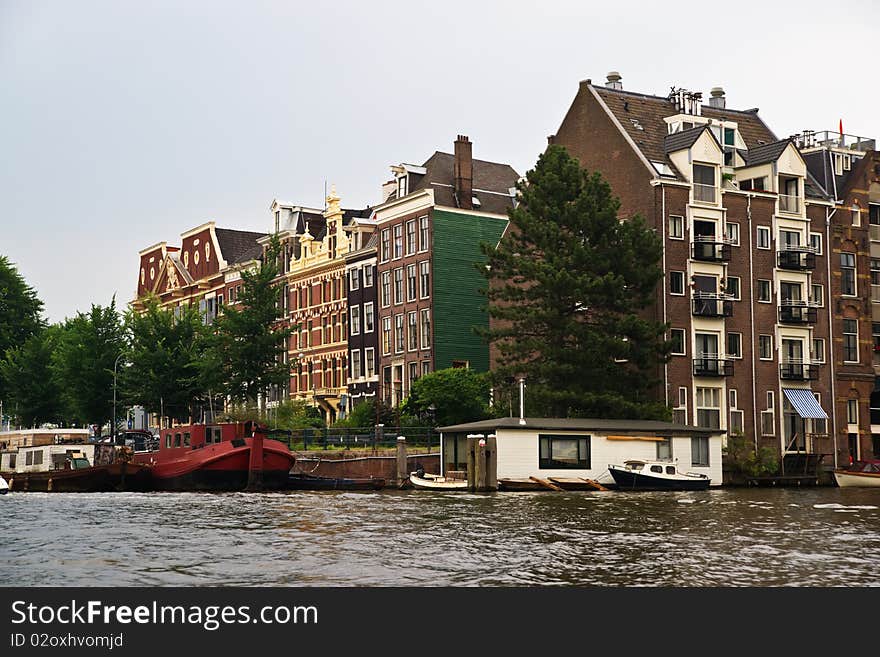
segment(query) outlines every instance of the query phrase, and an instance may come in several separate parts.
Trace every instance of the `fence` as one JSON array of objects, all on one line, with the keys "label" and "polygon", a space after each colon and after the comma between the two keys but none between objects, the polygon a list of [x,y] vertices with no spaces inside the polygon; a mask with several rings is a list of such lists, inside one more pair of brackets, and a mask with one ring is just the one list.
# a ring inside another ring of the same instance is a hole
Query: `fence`
[{"label": "fence", "polygon": [[366,448],[367,449],[391,448],[396,446],[398,436],[404,436],[408,447],[433,447],[440,449],[440,433],[430,427],[403,427],[399,430],[395,427],[384,427],[379,431],[374,427],[360,427],[358,428],[333,428],[313,429],[309,428],[292,431],[289,439],[291,449],[304,450],[317,450]]}]

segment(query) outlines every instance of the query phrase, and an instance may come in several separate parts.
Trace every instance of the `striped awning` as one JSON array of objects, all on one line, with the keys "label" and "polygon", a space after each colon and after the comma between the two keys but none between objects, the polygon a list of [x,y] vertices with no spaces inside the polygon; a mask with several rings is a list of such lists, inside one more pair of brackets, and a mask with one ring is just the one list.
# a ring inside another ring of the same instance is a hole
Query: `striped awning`
[{"label": "striped awning", "polygon": [[828,417],[818,402],[812,391],[808,389],[799,389],[783,388],[783,393],[801,417],[805,419],[827,419]]}]

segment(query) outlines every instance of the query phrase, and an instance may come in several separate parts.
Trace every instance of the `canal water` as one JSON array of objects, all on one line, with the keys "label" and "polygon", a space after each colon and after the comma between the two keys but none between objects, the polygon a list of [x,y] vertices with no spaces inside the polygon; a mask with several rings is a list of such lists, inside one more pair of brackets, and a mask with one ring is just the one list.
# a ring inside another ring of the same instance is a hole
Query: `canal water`
[{"label": "canal water", "polygon": [[880,489],[807,488],[803,489],[732,489],[686,493],[500,493],[483,495],[413,491],[196,494],[192,493],[70,494],[12,493],[0,499],[0,584],[8,586],[64,585],[75,586],[177,585],[402,586],[737,586],[880,586]]}]

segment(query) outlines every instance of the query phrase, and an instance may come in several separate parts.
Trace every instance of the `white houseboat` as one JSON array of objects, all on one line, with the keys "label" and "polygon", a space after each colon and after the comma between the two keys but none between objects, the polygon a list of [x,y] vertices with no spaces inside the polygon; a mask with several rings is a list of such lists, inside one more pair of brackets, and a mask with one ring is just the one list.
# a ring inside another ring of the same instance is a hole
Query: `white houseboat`
[{"label": "white houseboat", "polygon": [[501,489],[529,488],[531,482],[567,489],[576,481],[615,485],[608,466],[631,460],[666,461],[676,464],[679,470],[705,475],[713,488],[722,484],[722,430],[657,421],[606,419],[523,418],[509,417],[450,426],[441,428],[441,472],[467,470],[467,436],[496,436],[497,480]]}]

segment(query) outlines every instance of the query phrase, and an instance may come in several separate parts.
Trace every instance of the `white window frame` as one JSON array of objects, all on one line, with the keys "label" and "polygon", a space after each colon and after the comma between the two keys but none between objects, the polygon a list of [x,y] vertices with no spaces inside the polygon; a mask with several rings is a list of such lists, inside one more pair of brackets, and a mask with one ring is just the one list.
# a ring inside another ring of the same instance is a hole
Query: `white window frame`
[{"label": "white window frame", "polygon": [[402,267],[398,267],[393,270],[392,287],[392,301],[393,305],[399,305],[403,303],[405,298],[404,285],[404,271]]},{"label": "white window frame", "polygon": [[[392,260],[398,260],[402,258],[404,254],[404,248],[403,225],[401,222],[392,227],[392,245],[391,249],[392,253]],[[399,246],[399,254],[398,251],[398,244]]]},{"label": "white window frame", "polygon": [[364,350],[364,369],[365,377],[369,378],[375,375],[375,347],[366,347]]},{"label": "white window frame", "polygon": [[[737,222],[726,222],[725,234],[730,244],[736,246],[740,246],[740,224]],[[732,237],[731,232],[735,233]],[[733,231],[729,230],[733,227]]]},{"label": "white window frame", "polygon": [[391,232],[391,228],[386,228],[381,230],[380,237],[379,252],[380,262],[388,262],[391,258],[392,251]]},{"label": "white window frame", "polygon": [[426,260],[419,263],[418,275],[419,279],[418,283],[419,287],[419,299],[428,299],[430,296],[430,260]]},{"label": "white window frame", "polygon": [[406,349],[405,322],[404,314],[402,313],[394,314],[393,337],[394,354],[404,353]]},{"label": "white window frame", "polygon": [[[824,307],[824,285],[817,283],[811,283],[810,285],[811,301],[818,307]],[[819,291],[818,297],[815,293],[817,287]]]},{"label": "white window frame", "polygon": [[[420,349],[426,349],[430,348],[431,337],[430,316],[430,309],[420,309],[419,314]],[[427,325],[425,320],[427,317]]]},{"label": "white window frame", "polygon": [[416,263],[409,263],[406,268],[406,300],[409,302],[414,301],[418,298],[419,290],[418,269]]},{"label": "white window frame", "polygon": [[360,312],[360,305],[352,305],[349,310],[350,317],[349,326],[349,335],[360,335],[361,331]]},{"label": "white window frame", "polygon": [[[685,240],[685,225],[684,216],[670,214],[668,217],[668,233],[669,239],[676,240]],[[674,232],[673,228],[676,224],[679,230]]]},{"label": "white window frame", "polygon": [[418,248],[419,252],[425,252],[429,251],[430,233],[429,219],[428,215],[424,215],[418,218],[418,240],[419,244]]},{"label": "white window frame", "polygon": [[[816,249],[816,255],[822,256],[823,240],[823,236],[821,233],[809,232],[809,242],[810,246]],[[814,245],[814,237],[816,243]]]},{"label": "white window frame", "polygon": [[[381,273],[380,291],[380,304],[383,309],[391,306],[393,292],[392,288],[391,271],[389,270]],[[386,279],[387,281],[387,287],[386,284]]]},{"label": "white window frame", "polygon": [[382,325],[381,346],[383,355],[389,355],[392,353],[394,344],[393,328],[392,317],[390,316],[382,317]]},{"label": "white window frame", "polygon": [[[741,332],[733,331],[727,331],[727,340],[725,346],[725,351],[728,358],[737,359],[743,359],[743,335]],[[732,335],[739,336],[739,355],[734,355],[729,352],[729,337]]]},{"label": "white window frame", "polygon": [[[758,343],[758,352],[759,360],[768,361],[774,361],[774,352],[773,335],[761,334],[760,333]],[[770,356],[768,357],[763,356],[762,342],[764,342],[764,338],[769,339],[770,349]]]},{"label": "white window frame", "polygon": [[[756,241],[756,249],[769,250],[772,248],[772,235],[771,228],[766,226],[757,226]],[[761,246],[762,241],[761,236],[766,235],[766,246]]]},{"label": "white window frame", "polygon": [[[844,293],[842,286],[843,283],[841,275],[841,296],[854,297],[858,295],[857,254],[848,251],[846,252],[841,252],[841,258],[840,269],[842,274],[844,269],[852,269],[853,273],[853,291],[850,293]],[[852,267],[843,267],[842,258],[845,255],[852,256]]]},{"label": "white window frame", "polygon": [[859,422],[859,399],[847,399],[846,416],[848,426],[849,425],[858,426]]},{"label": "white window frame", "polygon": [[408,351],[418,351],[420,338],[419,331],[420,331],[419,326],[418,314],[416,310],[408,312],[406,321],[407,335],[406,346]]},{"label": "white window frame", "polygon": [[682,345],[683,351],[681,352],[670,351],[670,355],[674,355],[687,356],[687,333],[685,329],[681,328],[670,328],[670,342],[674,344],[671,336],[675,333],[681,333],[682,337],[681,343]]},{"label": "white window frame", "polygon": [[[815,363],[825,363],[825,340],[822,338],[812,338],[811,343],[811,360]],[[817,344],[820,348],[818,351],[816,348]]]},{"label": "white window frame", "polygon": [[[727,282],[735,279],[737,282],[737,295],[731,295],[732,300],[741,300],[742,290],[742,281],[741,277],[737,276],[727,276]],[[725,290],[726,292],[729,286],[725,285]]]},{"label": "white window frame", "polygon": [[[364,334],[373,332],[375,328],[375,310],[373,302],[366,302],[364,305],[364,317],[363,332]],[[368,322],[368,317],[372,321]]]},{"label": "white window frame", "polygon": [[[842,352],[841,354],[844,363],[859,363],[859,332],[858,319],[843,318],[842,329],[846,326],[846,322],[850,321],[855,323],[856,330],[855,333],[842,331],[841,329],[841,334],[843,337],[843,344],[841,348]],[[847,335],[855,335],[856,353],[856,360],[846,360],[846,349],[845,344]]]},{"label": "white window frame", "polygon": [[351,291],[360,289],[360,277],[358,268],[353,268],[349,270],[349,290]]},{"label": "white window frame", "polygon": [[[755,297],[758,303],[773,304],[773,291],[772,280],[764,279],[756,279],[757,295],[756,293]],[[761,288],[761,283],[767,283],[767,288],[770,294],[768,299],[762,299],[760,294]]]},{"label": "white window frame", "polygon": [[[687,291],[686,280],[686,272],[682,271],[670,271],[670,282],[669,287],[670,295],[675,296],[685,296]],[[673,275],[680,275],[681,279],[681,292],[676,292],[672,291],[672,279]]]},{"label": "white window frame", "polygon": [[357,379],[362,378],[363,374],[361,357],[362,357],[361,351],[358,349],[351,350],[351,379]]}]

